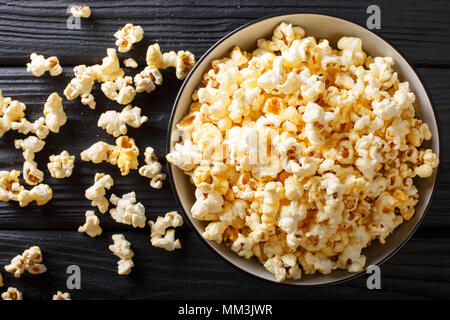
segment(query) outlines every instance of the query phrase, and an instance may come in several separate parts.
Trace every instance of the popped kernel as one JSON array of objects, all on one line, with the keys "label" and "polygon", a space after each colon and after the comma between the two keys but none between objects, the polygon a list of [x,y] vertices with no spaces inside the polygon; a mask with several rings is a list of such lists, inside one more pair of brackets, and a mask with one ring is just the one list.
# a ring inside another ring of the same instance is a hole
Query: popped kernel
[{"label": "popped kernel", "polygon": [[53,178],[61,179],[66,178],[71,176],[73,171],[74,165],[75,156],[71,155],[65,150],[58,155],[51,155],[49,158],[50,162],[47,165],[48,169],[50,173]]},{"label": "popped kernel", "polygon": [[3,300],[23,300],[23,296],[21,292],[16,288],[12,287],[9,287],[7,291],[3,293],[2,294],[1,296]]},{"label": "popped kernel", "polygon": [[143,39],[144,32],[141,26],[135,26],[129,22],[121,29],[116,32],[114,36],[117,40],[115,43],[118,48],[118,52],[124,53],[130,51],[133,44],[139,42]]},{"label": "popped kernel", "polygon": [[57,293],[53,295],[52,300],[71,300],[71,296],[70,293],[64,292],[66,293],[60,292],[62,291],[57,291]]},{"label": "popped kernel", "polygon": [[89,18],[91,14],[91,10],[90,7],[83,4],[79,4],[81,5],[72,6],[70,9],[71,14],[75,17],[82,18]]},{"label": "popped kernel", "polygon": [[144,228],[146,220],[145,211],[145,207],[139,202],[136,203],[136,195],[134,191],[129,193],[125,194],[120,198],[113,194],[111,195],[110,200],[111,203],[116,206],[116,207],[109,210],[111,216],[116,222],[124,224],[131,225],[135,228]]},{"label": "popped kernel", "polygon": [[162,166],[158,161],[158,159],[154,153],[154,149],[151,147],[147,147],[145,151],[145,163],[147,164],[138,169],[140,175],[151,179],[150,184],[151,188],[160,189],[163,184],[163,180],[166,178],[166,174],[162,173],[161,174]]},{"label": "popped kernel", "polygon": [[119,112],[112,110],[107,111],[101,114],[98,121],[97,125],[107,131],[107,133],[117,137],[121,135],[125,135],[127,132],[127,125],[134,128],[138,128],[149,119],[145,116],[141,116],[141,108],[128,105],[119,113]]},{"label": "popped kernel", "polygon": [[173,251],[181,248],[181,244],[179,239],[175,239],[175,230],[171,229],[167,230],[169,228],[174,228],[179,227],[183,225],[183,218],[176,211],[172,211],[167,213],[163,218],[159,216],[155,222],[151,221],[148,223],[151,230],[151,242],[153,246],[157,247],[162,248],[168,251]]},{"label": "popped kernel", "polygon": [[91,205],[98,208],[101,213],[105,213],[108,209],[109,203],[106,197],[105,198],[106,190],[110,189],[114,184],[114,181],[110,175],[106,175],[103,173],[96,173],[94,179],[94,185],[85,190],[85,196],[87,199],[92,201]]},{"label": "popped kernel", "polygon": [[31,73],[35,76],[38,77],[42,76],[48,70],[51,76],[57,76],[63,72],[62,67],[60,66],[58,58],[54,56],[45,59],[43,55],[39,55],[33,52],[30,56],[31,63],[27,63],[27,71]]},{"label": "popped kernel", "polygon": [[120,259],[118,262],[118,275],[128,275],[131,271],[134,266],[132,259],[135,253],[132,251],[130,242],[126,240],[123,234],[114,234],[112,237],[114,244],[109,246],[109,250],[116,256]]},{"label": "popped kernel", "polygon": [[41,249],[37,246],[33,246],[26,250],[20,255],[17,256],[12,259],[10,264],[4,267],[5,271],[13,274],[15,278],[20,278],[24,271],[28,271],[31,274],[40,274],[46,272],[47,268],[42,263],[42,256]]},{"label": "popped kernel", "polygon": [[173,51],[162,53],[159,45],[160,44],[156,43],[149,46],[147,51],[146,58],[147,65],[159,69],[165,69],[173,66],[176,70],[176,77],[182,81],[189,73],[195,64],[195,57],[191,52],[187,51],[179,51],[176,53]]},{"label": "popped kernel", "polygon": [[102,234],[102,229],[100,226],[100,222],[98,217],[96,216],[94,211],[91,210],[87,210],[85,214],[86,220],[84,225],[83,225],[78,228],[78,232],[83,233],[83,232],[89,235],[89,236],[93,238],[97,236]]}]

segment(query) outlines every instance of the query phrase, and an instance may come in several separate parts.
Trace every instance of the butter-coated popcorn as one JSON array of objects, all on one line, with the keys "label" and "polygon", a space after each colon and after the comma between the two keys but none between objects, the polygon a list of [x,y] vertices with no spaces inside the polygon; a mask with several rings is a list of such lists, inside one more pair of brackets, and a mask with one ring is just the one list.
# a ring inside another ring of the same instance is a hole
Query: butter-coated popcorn
[{"label": "butter-coated popcorn", "polygon": [[162,85],[163,78],[160,72],[157,68],[150,66],[146,66],[140,73],[136,74],[134,78],[134,82],[136,87],[136,92],[138,93],[145,92],[149,93],[155,90],[157,85]]},{"label": "butter-coated popcorn", "polygon": [[38,138],[42,140],[46,138],[49,133],[49,129],[45,123],[45,119],[44,117],[40,117],[40,118],[34,121],[35,122],[29,122],[26,118],[22,118],[18,121],[12,122],[11,125],[11,129],[14,130],[18,131],[19,133],[26,134],[31,133],[35,134]]},{"label": "butter-coated popcorn", "polygon": [[34,185],[38,184],[43,181],[44,175],[42,171],[37,168],[37,163],[34,161],[35,153],[40,152],[46,143],[42,140],[41,140],[34,136],[30,136],[24,140],[20,139],[16,139],[14,142],[15,146],[18,150],[20,147],[23,151],[24,162],[23,167],[23,177],[26,183],[30,185]]},{"label": "butter-coated popcorn", "polygon": [[176,77],[181,80],[185,78],[196,63],[194,55],[188,51],[178,51],[176,54],[173,50],[167,53],[162,53],[160,47],[158,43],[151,45],[147,49],[146,59],[148,66],[154,67],[158,69],[165,69],[173,66],[176,70]]},{"label": "butter-coated popcorn", "polygon": [[91,10],[90,7],[83,4],[79,4],[81,5],[72,6],[70,9],[71,14],[75,17],[82,18],[89,18],[91,14]]},{"label": "butter-coated popcorn", "polygon": [[2,96],[2,92],[0,90],[0,138],[5,133],[11,129],[14,122],[23,121],[25,116],[24,112],[26,108],[25,104],[22,103],[16,100],[12,100],[11,98]]},{"label": "butter-coated popcorn", "polygon": [[127,132],[127,125],[136,128],[140,127],[144,123],[149,119],[145,116],[141,116],[141,108],[128,105],[120,112],[115,111],[111,110],[105,112],[100,115],[97,125],[107,131],[107,133],[117,137],[121,135],[125,135]]},{"label": "butter-coated popcorn", "polygon": [[151,147],[147,147],[145,151],[145,161],[146,165],[142,166],[139,170],[139,174],[148,178],[151,179],[150,184],[151,188],[159,189],[162,187],[163,181],[166,177],[166,174],[162,173],[161,174],[162,166],[158,161],[158,159],[154,153],[154,149]]},{"label": "butter-coated popcorn", "polygon": [[111,154],[113,146],[104,142],[100,141],[95,143],[92,146],[85,150],[80,153],[80,156],[83,161],[90,161],[94,163],[100,163],[104,161],[107,161],[110,154]]},{"label": "butter-coated popcorn", "polygon": [[116,80],[112,81],[107,81],[101,84],[101,89],[106,97],[119,103],[124,105],[128,104],[134,100],[136,94],[136,90],[131,86],[133,78],[129,76],[121,77],[116,78]]},{"label": "butter-coated popcorn", "polygon": [[60,291],[57,291],[57,293],[53,295],[52,300],[71,300],[71,296],[70,293],[66,292],[64,293]]},{"label": "butter-coated popcorn", "polygon": [[54,56],[45,59],[44,56],[35,53],[30,54],[31,63],[27,63],[27,71],[33,74],[34,76],[39,77],[43,75],[48,70],[51,76],[56,76],[62,73],[62,67],[60,66],[58,58]]},{"label": "butter-coated popcorn", "polygon": [[134,191],[129,193],[125,194],[120,198],[113,194],[111,195],[110,200],[111,203],[117,207],[110,209],[110,215],[116,222],[124,224],[131,225],[135,228],[144,228],[146,220],[145,211],[145,207],[139,202],[136,203],[136,195]]},{"label": "butter-coated popcorn", "polygon": [[40,274],[46,272],[47,268],[42,263],[42,256],[41,249],[37,246],[33,246],[23,252],[22,255],[17,256],[12,259],[10,264],[4,267],[5,271],[13,274],[15,278],[19,278],[25,272],[23,271],[27,271],[31,274]]},{"label": "butter-coated popcorn", "polygon": [[144,32],[141,26],[135,26],[129,22],[121,29],[116,32],[113,36],[118,40],[114,43],[118,46],[118,51],[122,53],[130,51],[133,44],[138,42],[143,39]]},{"label": "butter-coated popcorn", "polygon": [[18,197],[19,205],[22,207],[27,206],[30,202],[35,201],[38,206],[41,206],[49,202],[52,198],[53,194],[52,190],[49,185],[41,183],[35,186],[30,190],[23,190],[19,193]]},{"label": "butter-coated popcorn", "polygon": [[[366,259],[363,250],[376,240],[383,244],[403,221],[412,218],[420,196],[412,178],[432,176],[440,158],[430,149],[421,148],[423,141],[433,138],[429,126],[415,117],[415,97],[408,82],[400,82],[391,57],[371,57],[364,53],[362,40],[354,37],[343,37],[337,41],[337,48],[333,48],[328,41],[305,36],[304,29],[281,22],[270,39],[259,39],[255,50],[246,52],[237,47],[232,49],[229,56],[213,60],[193,94],[188,114],[177,124],[177,138],[173,150],[165,158],[184,172],[195,186],[195,201],[190,212],[193,218],[207,222],[202,235],[205,239],[229,246],[232,251],[245,258],[256,257],[277,280],[294,279],[317,272],[328,274],[337,269],[359,272],[365,268]],[[175,53],[162,54],[158,45],[152,45],[147,51],[147,64],[162,69],[175,57]]]},{"label": "butter-coated popcorn", "polygon": [[151,221],[148,223],[151,230],[151,242],[153,246],[157,247],[162,248],[168,251],[173,251],[181,248],[181,244],[179,239],[175,239],[175,229],[167,229],[170,228],[174,228],[179,227],[183,225],[183,218],[176,211],[172,211],[167,213],[164,217],[159,216],[155,222]]},{"label": "butter-coated popcorn", "polygon": [[109,250],[116,256],[120,259],[118,262],[118,275],[128,275],[131,271],[134,266],[132,259],[135,253],[132,251],[130,242],[126,240],[123,234],[115,234],[112,236],[113,244],[109,246]]},{"label": "butter-coated popcorn", "polygon": [[17,201],[20,193],[25,187],[21,186],[18,178],[20,176],[20,172],[16,170],[6,171],[2,170],[0,173],[0,201],[8,202],[9,200]]},{"label": "butter-coated popcorn", "polygon": [[87,234],[92,238],[97,236],[101,234],[102,233],[102,229],[100,226],[100,221],[98,217],[96,216],[94,211],[90,210],[87,210],[85,214],[86,219],[85,224],[81,226],[78,228],[78,232],[82,233],[83,232]]},{"label": "butter-coated popcorn", "polygon": [[45,123],[49,130],[53,132],[58,133],[59,132],[59,128],[65,124],[67,120],[67,117],[63,109],[62,103],[62,98],[55,92],[50,95],[47,100],[44,106]]},{"label": "butter-coated popcorn", "polygon": [[106,175],[103,173],[96,173],[94,179],[94,185],[85,190],[85,196],[87,199],[92,201],[91,205],[98,208],[101,213],[105,213],[108,209],[109,203],[106,197],[105,198],[106,190],[110,189],[114,184],[114,181],[110,175]]},{"label": "butter-coated popcorn", "polygon": [[75,156],[71,155],[65,150],[58,155],[51,155],[49,158],[50,162],[47,165],[49,171],[52,177],[60,179],[70,177],[74,168],[74,164]]},{"label": "butter-coated popcorn", "polygon": [[3,300],[23,300],[23,297],[22,292],[20,292],[17,288],[13,287],[9,287],[6,292],[2,293],[1,296]]}]

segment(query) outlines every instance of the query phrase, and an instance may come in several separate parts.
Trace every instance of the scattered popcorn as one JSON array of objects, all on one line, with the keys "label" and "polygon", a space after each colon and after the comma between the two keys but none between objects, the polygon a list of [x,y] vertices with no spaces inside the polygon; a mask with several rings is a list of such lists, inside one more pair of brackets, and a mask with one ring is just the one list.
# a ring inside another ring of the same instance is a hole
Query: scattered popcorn
[{"label": "scattered popcorn", "polygon": [[39,77],[43,75],[48,70],[51,76],[57,76],[63,72],[62,67],[60,66],[58,58],[54,56],[45,59],[44,56],[35,53],[30,54],[31,63],[27,63],[27,71],[33,74],[34,76]]},{"label": "scattered popcorn", "polygon": [[18,288],[10,287],[9,287],[7,291],[3,293],[2,294],[1,296],[3,300],[23,300],[23,296],[21,292],[16,289]]},{"label": "scattered popcorn", "polygon": [[138,67],[138,63],[133,59],[132,58],[128,58],[124,60],[124,63],[125,67],[134,69]]},{"label": "scattered popcorn", "polygon": [[36,246],[33,246],[26,250],[20,255],[17,256],[12,259],[10,264],[4,267],[5,271],[13,274],[15,278],[20,278],[26,269],[30,274],[40,274],[46,272],[47,268],[42,264],[41,265],[42,259],[42,254],[40,248]]},{"label": "scattered popcorn", "polygon": [[57,293],[53,295],[52,301],[53,300],[71,300],[71,296],[70,293],[64,292],[66,293],[60,292],[62,291],[57,291]]},{"label": "scattered popcorn", "polygon": [[144,228],[146,220],[145,212],[145,208],[140,202],[136,203],[136,196],[135,192],[131,192],[126,194],[124,194],[121,199],[114,194],[111,195],[110,200],[111,203],[117,207],[110,209],[111,216],[116,222],[124,224],[131,225],[135,228]]},{"label": "scattered popcorn", "polygon": [[131,271],[134,266],[132,259],[134,254],[130,247],[130,242],[128,242],[122,234],[114,234],[112,237],[114,244],[109,246],[109,250],[116,256],[120,259],[118,262],[118,275],[128,275]]},{"label": "scattered popcorn", "polygon": [[112,110],[107,111],[101,114],[97,125],[107,131],[107,133],[117,137],[121,135],[125,135],[127,132],[127,125],[134,128],[138,128],[149,119],[145,116],[141,116],[141,108],[128,105],[119,113],[119,112]]},{"label": "scattered popcorn", "polygon": [[100,141],[92,145],[92,146],[85,150],[80,153],[80,156],[83,161],[90,161],[96,164],[105,161],[107,161],[111,153],[114,146],[108,144],[104,142]]},{"label": "scattered popcorn", "polygon": [[88,210],[85,214],[86,218],[86,221],[84,225],[79,227],[77,231],[81,233],[84,232],[93,238],[99,235],[101,235],[102,231],[102,228],[100,227],[100,223],[99,219],[92,210]]},{"label": "scattered popcorn", "polygon": [[87,199],[92,201],[91,204],[93,207],[97,207],[101,213],[105,213],[108,209],[109,203],[106,197],[105,198],[106,190],[110,189],[114,185],[114,181],[110,175],[106,175],[103,173],[96,173],[94,179],[94,185],[85,190],[85,196]]},{"label": "scattered popcorn", "polygon": [[65,150],[58,155],[51,155],[49,158],[50,162],[47,165],[48,169],[50,173],[53,178],[61,179],[66,178],[71,176],[73,171],[74,165],[75,156],[71,155]]},{"label": "scattered popcorn", "polygon": [[143,39],[144,32],[141,26],[135,26],[129,22],[121,29],[114,34],[114,37],[118,40],[114,43],[117,45],[119,52],[124,53],[130,51],[133,44],[138,42]]},{"label": "scattered popcorn", "polygon": [[[238,47],[233,48],[228,57],[213,60],[194,93],[188,113],[177,126],[178,141],[166,157],[169,162],[184,171],[196,188],[195,195],[196,200],[191,209],[192,218],[208,222],[202,234],[205,239],[229,246],[231,250],[248,259],[255,256],[278,281],[300,278],[302,274],[329,273],[338,268],[357,273],[364,269],[367,260],[361,251],[376,240],[383,244],[388,236],[405,220],[411,219],[420,196],[412,178],[432,176],[440,158],[430,149],[421,149],[422,142],[433,137],[426,123],[414,118],[414,95],[407,82],[400,82],[393,68],[395,62],[389,57],[369,57],[363,50],[362,39],[343,36],[337,43],[337,49],[332,48],[328,41],[305,36],[305,30],[283,22],[275,29],[271,39],[259,39],[255,51],[245,52]],[[178,56],[173,52],[162,54],[156,43],[147,49],[147,65],[160,69],[173,65]],[[176,246],[170,233],[165,240],[157,240],[172,249]]]},{"label": "scattered popcorn", "polygon": [[24,187],[20,185],[18,177],[20,176],[20,172],[16,170],[10,171],[0,171],[0,201],[7,202],[11,200],[18,201],[20,192],[24,190]]},{"label": "scattered popcorn", "polygon": [[131,85],[133,81],[133,78],[129,76],[119,77],[113,81],[107,81],[101,84],[101,89],[106,97],[119,103],[120,104],[125,105],[131,103],[134,99],[136,95],[136,91]]},{"label": "scattered popcorn", "polygon": [[173,50],[167,53],[161,53],[160,47],[158,43],[151,45],[147,49],[146,61],[149,66],[159,69],[165,69],[173,66],[176,70],[176,75],[178,79],[183,80],[189,73],[195,64],[195,57],[191,52],[187,51],[178,51],[176,54]]},{"label": "scattered popcorn", "polygon": [[25,104],[22,103],[16,100],[12,100],[11,98],[2,96],[2,92],[0,90],[0,137],[4,135],[8,131],[12,128],[12,123],[20,121],[23,121],[24,116],[25,116],[24,112],[26,108]]},{"label": "scattered popcorn", "polygon": [[71,14],[75,17],[82,18],[89,18],[91,14],[91,8],[85,5],[81,4],[80,5],[72,6],[70,9]]},{"label": "scattered popcorn", "polygon": [[134,81],[136,86],[136,92],[138,93],[145,92],[149,93],[155,90],[157,85],[162,85],[163,78],[159,70],[155,67],[147,66],[144,70],[139,73],[134,77]]},{"label": "scattered popcorn", "polygon": [[34,136],[30,136],[24,140],[20,139],[15,139],[14,144],[16,149],[22,148],[23,152],[24,161],[23,170],[23,176],[26,183],[30,185],[36,185],[42,182],[44,178],[44,173],[37,168],[37,164],[34,160],[35,154],[43,149],[45,142],[41,140]]},{"label": "scattered popcorn", "polygon": [[59,128],[65,124],[67,120],[67,117],[63,109],[62,103],[62,98],[55,92],[50,95],[47,100],[44,106],[45,123],[49,130],[53,132],[58,133],[59,132]]},{"label": "scattered popcorn", "polygon": [[179,227],[183,225],[183,220],[182,216],[175,211],[167,212],[164,217],[158,217],[156,222],[150,221],[148,223],[151,229],[151,242],[153,246],[157,247],[162,248],[168,251],[173,251],[181,248],[181,243],[177,238],[175,241],[175,230],[171,229],[167,230],[169,228],[174,228]]},{"label": "scattered popcorn", "polygon": [[151,147],[147,147],[145,151],[145,161],[146,165],[142,166],[139,170],[140,175],[151,179],[150,184],[151,188],[159,189],[162,187],[163,181],[166,177],[166,174],[162,173],[161,174],[162,166],[158,161],[158,159],[154,153],[154,149]]},{"label": "scattered popcorn", "polygon": [[19,119],[19,121],[12,122],[11,125],[11,129],[14,130],[19,131],[17,132],[27,135],[25,134],[31,133],[35,134],[38,138],[42,140],[46,138],[49,133],[49,128],[46,126],[44,117],[40,117],[40,118],[36,120],[32,123],[27,120],[28,119],[23,118]]},{"label": "scattered popcorn", "polygon": [[22,207],[27,206],[30,202],[35,201],[38,206],[41,206],[47,203],[51,200],[53,195],[52,190],[49,185],[45,184],[40,184],[35,186],[30,190],[23,190],[19,193],[18,197],[19,205]]}]

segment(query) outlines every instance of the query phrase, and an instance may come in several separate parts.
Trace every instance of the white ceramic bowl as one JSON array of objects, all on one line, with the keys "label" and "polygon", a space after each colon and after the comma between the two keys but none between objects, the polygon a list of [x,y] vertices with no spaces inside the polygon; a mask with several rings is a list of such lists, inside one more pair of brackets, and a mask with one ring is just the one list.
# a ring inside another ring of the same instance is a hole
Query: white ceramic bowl
[{"label": "white ceramic bowl", "polygon": [[[432,147],[433,151],[439,156],[439,137],[437,121],[433,110],[432,103],[423,84],[411,66],[402,55],[387,42],[372,32],[354,23],[338,18],[324,15],[300,13],[270,17],[252,22],[237,29],[218,41],[198,62],[182,86],[175,102],[169,124],[167,152],[171,152],[177,139],[173,134],[176,124],[187,114],[193,92],[200,82],[203,74],[212,60],[226,56],[234,46],[238,46],[245,50],[253,50],[256,46],[256,39],[264,37],[270,37],[275,27],[283,21],[300,26],[305,29],[306,35],[328,39],[334,48],[338,39],[343,36],[354,36],[362,39],[364,51],[372,56],[391,56],[395,62],[394,70],[398,72],[401,81],[409,81],[412,90],[416,96],[415,106],[417,117],[421,119],[428,124],[433,135],[432,140],[425,143],[425,147]],[[419,179],[414,182],[419,190],[420,200],[416,207],[416,212],[412,219],[400,225],[387,239],[386,244],[382,245],[376,241],[362,252],[367,256],[366,266],[383,263],[405,244],[423,219],[431,200],[435,185],[437,172],[431,177],[426,179]],[[199,234],[204,231],[205,223],[192,218],[190,210],[195,200],[194,193],[195,189],[183,172],[169,163],[168,170],[176,198],[186,218]],[[276,279],[255,259],[246,259],[239,256],[224,245],[219,245],[212,241],[205,241],[198,233],[199,237],[219,255],[234,266],[256,277],[272,281]],[[336,270],[327,276],[319,273],[312,275],[304,275],[298,280],[288,280],[282,283],[306,286],[321,285],[336,283],[351,279],[363,273],[352,273],[342,270]]]}]

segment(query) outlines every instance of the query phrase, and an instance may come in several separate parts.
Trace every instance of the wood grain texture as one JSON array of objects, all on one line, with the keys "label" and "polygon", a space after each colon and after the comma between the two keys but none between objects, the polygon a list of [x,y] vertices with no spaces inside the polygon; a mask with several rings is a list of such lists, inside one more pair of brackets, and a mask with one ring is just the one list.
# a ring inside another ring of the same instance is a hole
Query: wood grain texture
[{"label": "wood grain texture", "polygon": [[[97,110],[91,110],[77,101],[63,101],[69,120],[59,134],[49,134],[45,148],[35,158],[46,175],[45,180],[53,188],[54,198],[47,206],[19,208],[15,203],[0,203],[0,266],[5,265],[13,257],[32,245],[41,245],[49,272],[39,276],[24,275],[22,279],[14,279],[1,270],[7,286],[16,286],[24,292],[25,299],[47,299],[58,290],[66,290],[66,267],[74,263],[82,268],[82,289],[72,291],[73,299],[151,299],[155,298],[206,299],[210,298],[297,299],[367,298],[372,299],[409,298],[440,298],[450,296],[450,217],[448,213],[450,183],[450,61],[450,4],[445,1],[377,1],[382,11],[382,29],[377,32],[397,46],[416,67],[430,91],[440,121],[441,139],[441,161],[438,187],[430,209],[422,225],[408,244],[382,267],[382,291],[368,291],[363,277],[342,285],[313,289],[303,289],[263,282],[236,271],[210,251],[185,224],[178,232],[184,248],[171,254],[149,244],[149,229],[133,231],[131,227],[115,223],[107,214],[99,216],[105,233],[95,240],[75,231],[84,221],[84,211],[91,208],[84,196],[84,190],[92,184],[95,171],[113,175],[116,184],[108,194],[136,191],[137,199],[145,205],[147,218],[151,219],[177,208],[168,180],[160,191],[149,188],[149,181],[134,171],[122,178],[117,168],[108,164],[97,165],[80,161],[79,153],[98,140],[113,143],[115,139],[96,125],[99,115],[106,110],[120,110],[121,106],[105,98],[97,86],[94,93],[97,103]],[[68,1],[0,1],[0,88],[5,96],[10,96],[25,103],[27,119],[35,120],[42,115],[42,108],[48,95],[55,91],[61,93],[71,78],[73,65],[99,63],[107,47],[114,47],[113,33],[127,22],[143,25],[145,37],[131,52],[120,57],[132,56],[143,66],[147,44],[157,41],[167,50],[189,49],[199,57],[217,40],[242,24],[264,16],[281,13],[312,12],[336,15],[363,25],[367,17],[365,11],[370,2],[334,1],[188,1],[83,1],[93,9],[92,18],[81,21],[81,30],[67,30],[66,25]],[[165,168],[165,150],[167,126],[171,108],[181,84],[169,69],[164,74],[164,84],[151,94],[140,94],[134,102],[150,120],[139,129],[129,129],[129,135],[135,139],[142,152],[149,145],[153,146]],[[107,249],[113,232],[123,232],[135,250],[135,268],[129,278],[116,275],[116,258]],[[47,55],[57,55],[64,66],[64,75],[57,77],[44,76],[37,78],[26,72],[25,65],[32,51]],[[67,180],[52,179],[45,166],[49,155],[59,153],[65,149],[76,156],[75,173]],[[19,169],[23,162],[21,152],[13,147],[14,139],[25,136],[10,132],[0,139],[0,170]],[[138,71],[126,70],[132,75]],[[143,163],[143,153],[138,160]]]}]

